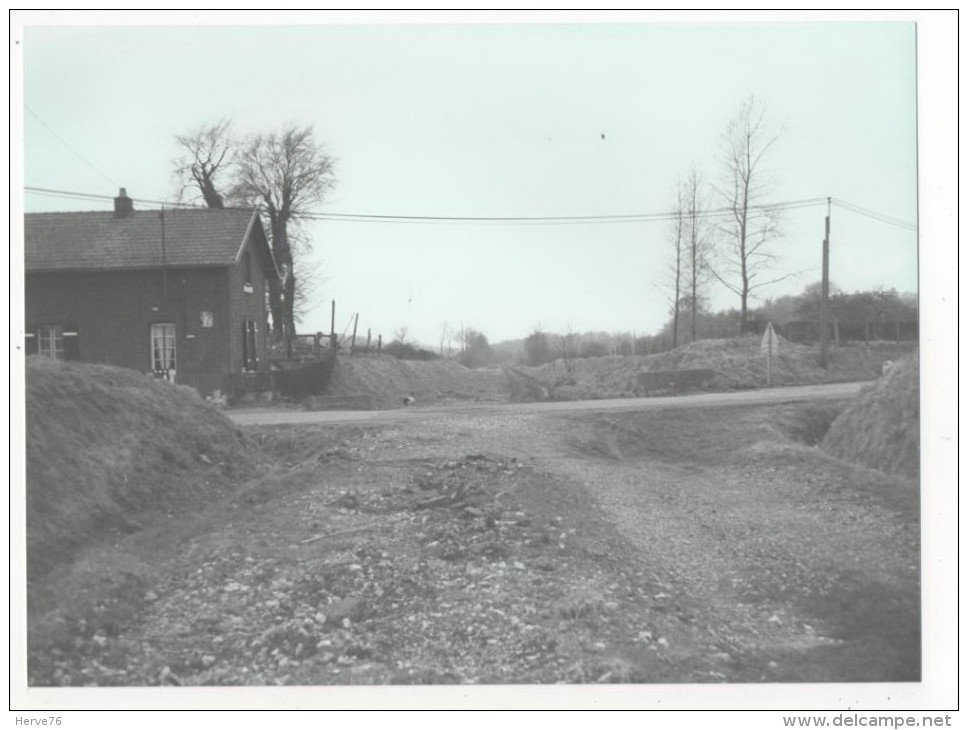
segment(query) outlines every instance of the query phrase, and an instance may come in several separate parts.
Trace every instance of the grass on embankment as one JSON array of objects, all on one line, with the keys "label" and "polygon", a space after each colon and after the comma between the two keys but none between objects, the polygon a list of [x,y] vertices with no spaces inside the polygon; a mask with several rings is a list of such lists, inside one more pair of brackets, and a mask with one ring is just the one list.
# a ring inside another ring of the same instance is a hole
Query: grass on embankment
[{"label": "grass on embankment", "polygon": [[26,368],[26,434],[27,564],[30,578],[37,577],[81,550],[119,533],[129,532],[160,516],[177,516],[218,498],[250,472],[253,460],[244,438],[228,419],[190,389],[156,381],[135,371],[111,367],[28,358]]},{"label": "grass on embankment", "polygon": [[410,396],[415,398],[417,405],[444,402],[449,400],[502,402],[508,399],[509,387],[500,369],[469,369],[452,360],[412,361],[400,360],[390,357],[377,358],[367,357],[342,357],[337,361],[332,378],[323,394],[328,396],[369,395],[375,408],[397,408],[403,406],[403,398]]},{"label": "grass on embankment", "polygon": [[855,400],[831,426],[820,445],[830,455],[888,473],[917,478],[919,472],[919,367],[917,354],[893,365],[884,376],[862,390]]}]

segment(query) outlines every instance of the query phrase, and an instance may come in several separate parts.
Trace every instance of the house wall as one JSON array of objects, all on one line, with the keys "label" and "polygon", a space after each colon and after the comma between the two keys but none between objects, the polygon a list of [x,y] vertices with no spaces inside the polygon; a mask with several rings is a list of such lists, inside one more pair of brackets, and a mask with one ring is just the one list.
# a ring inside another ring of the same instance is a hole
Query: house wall
[{"label": "house wall", "polygon": [[[25,323],[28,333],[41,324],[71,324],[76,326],[80,360],[114,365],[146,372],[152,370],[150,328],[153,323],[170,322],[176,324],[176,380],[209,395],[215,389],[230,390],[232,382],[231,374],[241,369],[241,355],[235,358],[235,347],[241,348],[241,323],[236,324],[230,287],[230,268],[168,269],[167,274],[167,302],[165,298],[162,270],[91,272],[28,273],[26,279]],[[202,312],[212,312],[212,327],[202,327]]]},{"label": "house wall", "polygon": [[267,345],[268,319],[266,309],[266,294],[268,286],[264,269],[265,262],[250,235],[241,251],[248,251],[251,257],[251,292],[245,286],[244,268],[241,255],[238,264],[228,271],[229,282],[228,291],[230,302],[231,318],[230,356],[234,372],[241,372],[243,364],[243,321],[247,319],[257,322],[256,346],[258,360],[256,372],[269,372],[269,366]]}]

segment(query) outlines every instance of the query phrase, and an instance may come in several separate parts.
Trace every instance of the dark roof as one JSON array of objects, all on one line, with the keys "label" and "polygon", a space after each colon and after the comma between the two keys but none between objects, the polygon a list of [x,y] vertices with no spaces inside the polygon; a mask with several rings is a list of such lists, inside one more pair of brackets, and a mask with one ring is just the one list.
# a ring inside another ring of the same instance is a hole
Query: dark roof
[{"label": "dark roof", "polygon": [[263,250],[266,270],[273,276],[277,273],[257,211],[249,209],[175,209],[164,211],[164,260],[162,250],[162,211],[134,211],[128,218],[115,218],[113,212],[34,213],[25,215],[25,266],[27,271],[138,269],[159,267],[164,263],[168,266],[227,266],[237,262],[248,233],[256,237],[255,246]]}]

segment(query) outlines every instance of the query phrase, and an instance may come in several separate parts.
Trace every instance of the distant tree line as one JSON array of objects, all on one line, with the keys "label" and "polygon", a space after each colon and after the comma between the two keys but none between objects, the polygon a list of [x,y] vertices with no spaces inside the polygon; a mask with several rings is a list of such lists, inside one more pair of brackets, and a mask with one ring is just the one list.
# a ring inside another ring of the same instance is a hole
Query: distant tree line
[{"label": "distant tree line", "polygon": [[[680,332],[676,334],[677,317],[673,314],[657,333],[650,335],[637,335],[630,333],[588,332],[550,333],[538,326],[523,340],[506,341],[492,346],[483,332],[465,327],[455,330],[444,324],[438,354],[408,341],[405,327],[397,331],[394,341],[384,347],[384,352],[399,359],[427,360],[451,357],[467,367],[510,366],[539,366],[558,361],[569,371],[579,359],[611,356],[650,355],[668,351],[697,340],[734,338],[742,334],[744,330],[742,310],[735,308],[712,311],[705,297],[697,298],[697,305],[693,310],[691,297],[685,297],[691,306],[680,309],[679,320]],[[893,339],[896,333],[904,334],[906,340],[917,331],[918,305],[917,295],[884,288],[848,293],[833,285],[830,290],[831,318],[838,320],[845,339]],[[761,334],[768,323],[773,323],[780,331],[797,324],[811,323],[815,332],[819,325],[820,283],[809,284],[800,294],[764,300],[760,307],[747,309],[745,331]],[[864,324],[869,322],[871,327],[865,331]]]},{"label": "distant tree line", "polygon": [[385,353],[398,359],[409,360],[433,360],[445,357],[445,346],[447,346],[447,356],[453,354],[450,344],[454,338],[457,343],[457,351],[453,358],[467,367],[476,368],[498,364],[498,358],[485,335],[478,330],[461,326],[459,330],[453,331],[445,323],[442,333],[439,354],[408,341],[406,326],[399,328],[395,334],[395,339],[384,348]]},{"label": "distant tree line", "polygon": [[[899,292],[895,289],[878,289],[848,293],[830,284],[828,305],[831,317],[847,322],[884,321],[911,321],[918,319],[918,300],[915,294]],[[767,319],[782,324],[797,320],[820,320],[821,283],[809,284],[800,295],[767,299],[757,311],[758,318]]]},{"label": "distant tree line", "polygon": [[[821,284],[817,282],[809,285],[799,294],[765,299],[760,306],[747,311],[745,328],[742,311],[734,309],[712,312],[703,302],[698,310],[696,339],[734,337],[745,331],[762,332],[768,322],[779,326],[781,330],[792,323],[814,323],[819,328],[821,296]],[[829,299],[830,318],[845,326],[852,326],[853,339],[861,339],[862,325],[891,325],[916,322],[918,318],[918,303],[916,294],[900,293],[895,289],[878,289],[848,293],[831,284]],[[658,335],[672,341],[676,339],[673,334],[675,318],[670,318]],[[885,328],[874,329],[875,334]],[[680,334],[679,343],[684,342]]]}]

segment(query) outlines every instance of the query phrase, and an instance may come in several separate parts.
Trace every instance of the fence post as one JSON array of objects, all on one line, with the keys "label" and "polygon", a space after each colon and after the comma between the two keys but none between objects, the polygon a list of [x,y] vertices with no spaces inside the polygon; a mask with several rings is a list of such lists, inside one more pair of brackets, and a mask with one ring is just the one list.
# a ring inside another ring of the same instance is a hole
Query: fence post
[{"label": "fence post", "polygon": [[380,357],[382,352],[382,334],[378,334],[378,357]]}]

